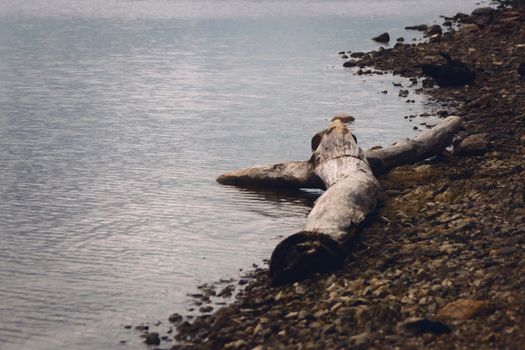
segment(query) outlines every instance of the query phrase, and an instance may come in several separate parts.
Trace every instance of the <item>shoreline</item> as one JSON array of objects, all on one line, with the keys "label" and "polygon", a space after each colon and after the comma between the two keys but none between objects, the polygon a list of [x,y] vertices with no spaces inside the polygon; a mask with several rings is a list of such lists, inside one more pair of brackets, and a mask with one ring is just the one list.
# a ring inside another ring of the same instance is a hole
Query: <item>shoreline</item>
[{"label": "shoreline", "polygon": [[176,317],[171,321],[178,327],[174,349],[235,349],[402,348],[427,348],[518,349],[525,338],[525,255],[525,180],[525,104],[519,97],[525,95],[525,84],[517,74],[517,65],[525,60],[525,13],[522,8],[518,14],[504,9],[488,15],[463,17],[463,29],[431,39],[429,43],[403,44],[366,54],[357,64],[421,80],[415,64],[427,61],[438,61],[437,52],[446,51],[475,69],[478,78],[473,85],[462,88],[425,88],[423,92],[443,106],[444,113],[460,115],[464,120],[464,130],[458,135],[460,143],[473,135],[485,134],[490,142],[462,155],[449,152],[422,164],[399,167],[378,178],[384,189],[384,198],[362,232],[359,247],[340,270],[279,288],[270,288],[266,268],[254,270],[233,303],[211,314],[196,317],[192,323]]}]

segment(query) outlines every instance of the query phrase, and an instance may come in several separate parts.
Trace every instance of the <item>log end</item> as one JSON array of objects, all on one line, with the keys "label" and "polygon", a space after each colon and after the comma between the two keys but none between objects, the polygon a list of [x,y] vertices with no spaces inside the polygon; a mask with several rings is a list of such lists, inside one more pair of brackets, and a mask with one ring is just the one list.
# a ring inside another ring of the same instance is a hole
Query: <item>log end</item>
[{"label": "log end", "polygon": [[321,273],[331,271],[341,266],[344,260],[344,251],[339,242],[326,234],[304,231],[295,234],[287,238],[277,245],[272,254],[269,269],[269,275],[272,286],[277,286],[301,280],[306,278],[317,272]]}]

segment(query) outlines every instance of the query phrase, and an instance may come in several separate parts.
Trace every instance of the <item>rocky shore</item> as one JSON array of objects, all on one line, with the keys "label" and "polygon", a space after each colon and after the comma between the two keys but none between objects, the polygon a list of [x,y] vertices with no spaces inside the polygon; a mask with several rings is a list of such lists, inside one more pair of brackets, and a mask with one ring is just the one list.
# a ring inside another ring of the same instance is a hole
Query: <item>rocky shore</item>
[{"label": "rocky shore", "polygon": [[[271,289],[265,268],[257,268],[247,280],[241,280],[241,289],[234,302],[211,313],[210,298],[222,293],[231,293],[234,287],[229,285],[220,292],[209,286],[195,296],[204,314],[190,320],[175,314],[169,320],[176,326],[175,342],[159,342],[161,348],[190,349],[523,349],[525,342],[525,83],[517,69],[525,60],[525,10],[519,3],[493,10],[477,10],[471,15],[460,14],[444,20],[449,29],[433,33],[425,44],[398,43],[394,47],[366,53],[348,64],[355,74],[373,74],[374,70],[390,71],[411,78],[413,87],[396,87],[410,102],[410,94],[425,93],[440,107],[435,112],[441,116],[456,114],[464,118],[464,125],[452,149],[424,163],[400,167],[379,178],[384,190],[380,206],[362,230],[354,252],[340,270],[281,287]],[[420,64],[444,61],[438,52],[446,52],[465,63],[475,71],[476,79],[473,84],[458,88],[437,88],[430,79],[421,77]]]}]

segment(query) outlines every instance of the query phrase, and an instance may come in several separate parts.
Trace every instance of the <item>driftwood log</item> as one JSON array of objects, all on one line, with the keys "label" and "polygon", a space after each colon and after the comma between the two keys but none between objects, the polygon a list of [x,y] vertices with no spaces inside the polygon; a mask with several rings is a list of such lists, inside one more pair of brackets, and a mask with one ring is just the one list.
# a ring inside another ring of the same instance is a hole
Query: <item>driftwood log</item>
[{"label": "driftwood log", "polygon": [[263,166],[258,166],[237,170],[220,176],[217,180],[221,184],[251,187],[303,188],[318,188],[326,190],[318,199],[306,220],[303,231],[292,235],[277,245],[272,254],[269,272],[273,286],[302,279],[313,273],[329,271],[340,266],[346,256],[355,233],[368,214],[375,210],[381,187],[375,176],[399,165],[417,162],[439,153],[449,145],[461,122],[460,117],[452,116],[445,119],[433,128],[422,133],[413,140],[402,140],[388,147],[364,152],[358,146],[355,138],[347,127],[338,120],[332,122],[329,128],[315,135],[312,141],[313,156],[307,161],[295,161]]}]

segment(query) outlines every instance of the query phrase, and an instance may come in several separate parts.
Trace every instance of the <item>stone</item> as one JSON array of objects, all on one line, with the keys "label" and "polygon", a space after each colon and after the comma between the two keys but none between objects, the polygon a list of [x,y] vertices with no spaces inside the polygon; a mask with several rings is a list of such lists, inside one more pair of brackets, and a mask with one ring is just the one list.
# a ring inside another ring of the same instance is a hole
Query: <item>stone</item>
[{"label": "stone", "polygon": [[446,324],[439,321],[435,321],[424,318],[412,317],[414,318],[409,318],[398,324],[398,329],[410,332],[416,334],[420,334],[429,333],[437,335],[443,334],[451,332],[451,328]]},{"label": "stone", "polygon": [[466,64],[459,60],[453,59],[447,52],[440,52],[439,55],[443,57],[448,62],[445,64],[436,64],[432,63],[428,64],[427,63],[419,65],[424,75],[430,76],[442,87],[461,87],[472,83],[476,78],[476,74]]},{"label": "stone", "polygon": [[441,26],[436,24],[436,25],[429,26],[425,32],[426,35],[428,36],[432,36],[437,34],[440,35],[442,34],[442,30]]},{"label": "stone", "polygon": [[407,26],[405,28],[406,30],[410,30],[425,31],[428,29],[428,25],[424,24],[419,24],[421,25]]},{"label": "stone", "polygon": [[455,319],[466,320],[488,313],[492,310],[489,301],[481,301],[466,299],[460,299],[455,301],[448,304],[439,311],[437,315],[438,318],[451,318]]},{"label": "stone", "polygon": [[221,290],[218,294],[218,296],[224,298],[228,298],[232,296],[234,289],[234,287],[230,285],[231,286],[227,286]]},{"label": "stone", "polygon": [[353,60],[349,60],[351,61],[346,61],[343,65],[343,67],[349,68],[354,67],[358,65],[358,62]]},{"label": "stone", "polygon": [[176,313],[173,313],[173,314],[169,316],[168,320],[171,324],[172,323],[176,324],[181,322],[183,318],[180,314]]},{"label": "stone", "polygon": [[228,343],[223,347],[226,349],[238,349],[242,347],[247,345],[246,341],[239,339],[240,340],[233,341],[229,343]]},{"label": "stone", "polygon": [[478,31],[480,29],[478,25],[476,24],[466,24],[464,25],[463,25],[461,30],[466,33],[472,33]]},{"label": "stone", "polygon": [[354,344],[354,346],[361,346],[366,344],[372,340],[373,338],[373,334],[368,332],[364,332],[353,336],[349,338],[350,342]]},{"label": "stone", "polygon": [[494,9],[490,7],[481,7],[473,10],[471,14],[473,16],[489,16],[493,15],[494,11]]},{"label": "stone", "polygon": [[336,115],[329,121],[332,121],[339,120],[343,123],[348,123],[354,121],[355,119],[354,117],[346,113],[340,113]]},{"label": "stone", "polygon": [[381,43],[388,43],[390,40],[390,35],[386,32],[385,32],[373,38],[374,41]]},{"label": "stone", "polygon": [[454,153],[458,155],[479,155],[483,154],[488,150],[489,144],[489,137],[487,133],[476,134],[470,135],[463,139],[454,149]]},{"label": "stone", "polygon": [[472,107],[483,107],[489,104],[490,100],[492,99],[492,95],[490,94],[484,94],[473,101],[467,106]]},{"label": "stone", "polygon": [[211,306],[204,306],[199,309],[199,311],[202,313],[208,313],[212,311],[213,311],[213,307]]},{"label": "stone", "polygon": [[145,338],[144,343],[148,345],[159,345],[161,341],[158,333],[156,332],[152,332],[148,334],[147,334]]}]

